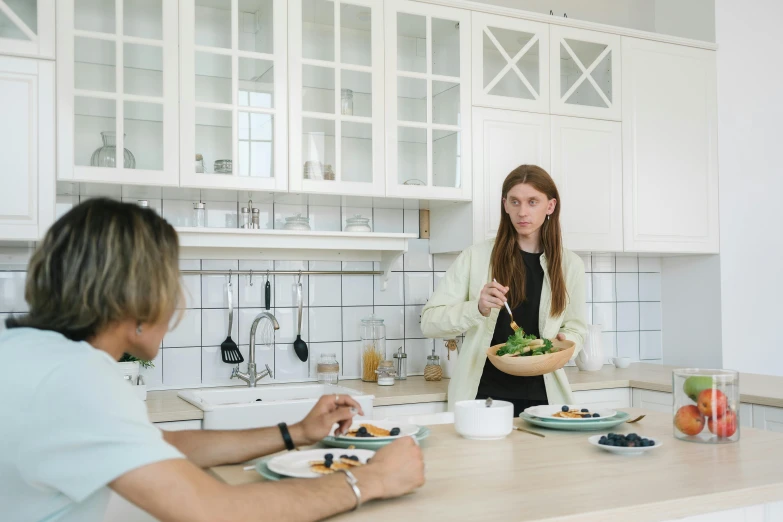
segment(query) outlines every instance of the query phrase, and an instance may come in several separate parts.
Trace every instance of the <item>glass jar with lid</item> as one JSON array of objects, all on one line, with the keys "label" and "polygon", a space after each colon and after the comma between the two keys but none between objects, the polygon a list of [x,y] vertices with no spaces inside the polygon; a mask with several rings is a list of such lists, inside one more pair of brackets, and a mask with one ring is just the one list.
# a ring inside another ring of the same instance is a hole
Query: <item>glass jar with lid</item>
[{"label": "glass jar with lid", "polygon": [[378,377],[376,373],[381,361],[385,360],[385,350],[386,334],[383,319],[374,314],[361,320],[361,339],[362,347],[361,356],[362,380],[366,382],[376,382]]},{"label": "glass jar with lid", "polygon": [[309,220],[309,218],[298,213],[296,215],[285,218],[285,222],[284,229],[289,230],[302,230],[306,231],[311,230]]},{"label": "glass jar with lid", "polygon": [[372,230],[371,226],[369,225],[370,219],[361,216],[357,213],[354,217],[346,219],[346,225],[344,229],[345,232],[371,232]]},{"label": "glass jar with lid", "polygon": [[194,213],[194,226],[197,227],[202,228],[207,226],[206,205],[204,202],[193,203]]},{"label": "glass jar with lid", "polygon": [[337,360],[335,353],[324,353],[320,355],[317,365],[317,379],[319,384],[328,384],[337,385],[339,378],[339,363]]},{"label": "glass jar with lid", "polygon": [[439,356],[435,355],[435,350],[434,348],[431,356],[427,356],[427,363],[424,370],[424,376],[426,381],[438,381],[442,380],[443,374],[443,370],[440,364]]},{"label": "glass jar with lid", "polygon": [[379,386],[389,386],[394,385],[395,379],[397,373],[394,367],[394,363],[388,359],[384,361],[380,362],[378,369],[376,370],[377,378],[377,382]]}]

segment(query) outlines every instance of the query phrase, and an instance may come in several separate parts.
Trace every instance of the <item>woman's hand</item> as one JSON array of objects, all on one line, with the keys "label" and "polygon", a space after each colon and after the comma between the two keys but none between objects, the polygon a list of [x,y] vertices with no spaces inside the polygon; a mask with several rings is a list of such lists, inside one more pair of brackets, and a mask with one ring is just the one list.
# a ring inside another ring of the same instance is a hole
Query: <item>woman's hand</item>
[{"label": "woman's hand", "polygon": [[555,339],[559,341],[565,341],[566,339],[565,335],[562,333],[558,333]]},{"label": "woman's hand", "polygon": [[355,414],[364,415],[360,404],[348,395],[324,395],[302,421],[290,427],[291,434],[297,446],[314,444],[330,434],[332,427],[335,423],[340,424],[336,432],[345,433],[350,427]]},{"label": "woman's hand", "polygon": [[478,309],[482,316],[487,317],[493,308],[499,309],[503,307],[507,300],[505,296],[509,290],[509,287],[505,287],[495,281],[493,281],[485,285],[482,289],[479,296]]}]

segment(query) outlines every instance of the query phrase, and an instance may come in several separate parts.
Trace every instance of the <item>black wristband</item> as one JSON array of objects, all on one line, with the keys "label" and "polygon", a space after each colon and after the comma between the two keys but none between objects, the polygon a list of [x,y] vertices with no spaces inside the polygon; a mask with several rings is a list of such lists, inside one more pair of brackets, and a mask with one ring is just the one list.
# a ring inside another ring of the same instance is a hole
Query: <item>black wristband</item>
[{"label": "black wristband", "polygon": [[278,424],[279,428],[287,450],[291,451],[295,449],[295,445],[292,439],[286,423],[284,422]]}]

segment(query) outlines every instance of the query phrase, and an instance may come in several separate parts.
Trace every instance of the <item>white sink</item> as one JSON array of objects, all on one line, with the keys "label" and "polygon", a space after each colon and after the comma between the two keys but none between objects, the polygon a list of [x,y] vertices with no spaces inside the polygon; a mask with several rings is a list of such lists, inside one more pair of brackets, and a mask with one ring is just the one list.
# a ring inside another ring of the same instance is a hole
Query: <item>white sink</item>
[{"label": "white sink", "polygon": [[249,388],[184,390],[178,393],[179,397],[204,411],[203,429],[241,429],[274,426],[281,422],[294,423],[303,419],[322,395],[350,395],[361,405],[366,418],[372,418],[372,412],[374,396],[362,394],[355,390],[339,386],[315,384],[298,384],[294,385],[269,385]]}]

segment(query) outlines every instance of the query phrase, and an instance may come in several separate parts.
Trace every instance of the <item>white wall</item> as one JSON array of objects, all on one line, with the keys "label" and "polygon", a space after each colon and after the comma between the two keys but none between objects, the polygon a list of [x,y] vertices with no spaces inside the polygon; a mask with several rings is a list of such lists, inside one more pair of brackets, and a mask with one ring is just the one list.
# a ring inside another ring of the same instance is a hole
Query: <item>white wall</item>
[{"label": "white wall", "polygon": [[781,163],[783,104],[780,100],[780,87],[783,83],[783,71],[776,56],[783,47],[783,4],[778,0],[756,0],[751,10],[746,3],[733,0],[716,0],[716,33],[718,45],[718,81],[721,269],[723,350],[723,363],[725,367],[748,372],[783,375],[783,352],[779,345],[783,284],[781,265],[783,258],[783,241],[780,196],[783,192],[783,170]]},{"label": "white wall", "polygon": [[655,31],[662,34],[715,42],[715,0],[655,0]]},{"label": "white wall", "polygon": [[708,256],[690,256],[662,258],[661,301],[666,304],[662,308],[662,340],[664,364],[685,367],[722,368],[720,269],[720,258],[716,255]]}]

